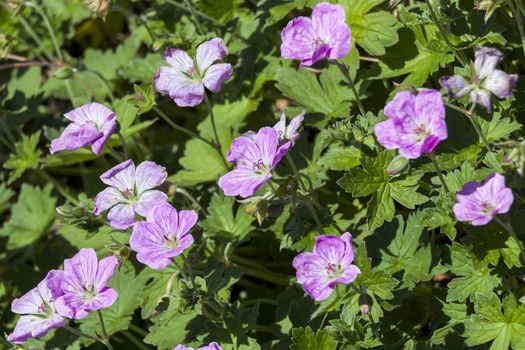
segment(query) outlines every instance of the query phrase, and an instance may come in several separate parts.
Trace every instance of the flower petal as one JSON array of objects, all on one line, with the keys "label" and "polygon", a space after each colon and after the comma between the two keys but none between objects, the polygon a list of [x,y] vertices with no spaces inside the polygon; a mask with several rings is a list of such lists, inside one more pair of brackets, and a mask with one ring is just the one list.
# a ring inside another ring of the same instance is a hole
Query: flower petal
[{"label": "flower petal", "polygon": [[231,65],[226,63],[215,64],[210,66],[206,71],[205,75],[203,79],[203,83],[206,88],[215,93],[219,92],[224,82],[232,76],[233,70]]},{"label": "flower petal", "polygon": [[184,50],[169,48],[164,52],[164,58],[167,63],[180,72],[186,73],[190,71],[195,65],[193,60]]},{"label": "flower petal", "polygon": [[102,182],[117,189],[123,193],[127,192],[134,193],[135,185],[135,166],[132,160],[128,160],[121,163],[110,169],[101,175],[100,178]]},{"label": "flower petal", "polygon": [[112,187],[109,187],[98,193],[94,200],[94,215],[100,215],[104,211],[119,203],[120,203],[126,200],[122,195],[120,191]]},{"label": "flower petal", "polygon": [[203,75],[206,71],[206,75],[207,74],[206,70],[217,60],[222,59],[227,56],[228,52],[221,38],[215,38],[205,42],[198,46],[196,54],[196,59],[199,70]]},{"label": "flower petal", "polygon": [[109,211],[108,215],[108,219],[112,228],[119,229],[127,229],[135,223],[135,213],[131,204],[117,204]]},{"label": "flower petal", "polygon": [[463,96],[470,92],[471,88],[470,85],[464,77],[460,75],[456,75],[452,76],[446,76],[439,78],[439,82],[442,87],[447,90],[449,98],[458,98]]},{"label": "flower petal", "polygon": [[145,191],[152,189],[161,185],[164,183],[167,177],[167,172],[165,167],[159,165],[154,162],[150,161],[143,161],[136,169],[135,176],[135,180],[137,195],[139,196]]},{"label": "flower petal", "polygon": [[314,53],[315,49],[314,43],[317,35],[313,26],[310,18],[304,17],[298,17],[291,20],[281,32],[281,38],[282,42],[281,47],[281,54],[282,58],[295,59],[309,62],[303,63],[303,65],[310,65],[314,63],[311,59]]},{"label": "flower petal", "polygon": [[160,204],[165,202],[167,200],[168,196],[164,193],[158,190],[150,190],[142,193],[139,199],[133,206],[135,212],[144,217],[148,216],[151,210]]},{"label": "flower petal", "polygon": [[497,49],[493,48],[485,47],[481,47],[475,51],[475,61],[474,66],[479,79],[483,79],[489,76],[494,70],[496,66],[503,58],[503,53]]},{"label": "flower petal", "polygon": [[158,72],[154,80],[157,90],[162,93],[167,94],[172,98],[177,105],[181,107],[195,106],[202,102],[204,95],[204,86],[201,82],[191,79],[188,75],[181,73],[178,69],[170,67],[161,67]]},{"label": "flower petal", "polygon": [[326,43],[329,48],[328,55],[329,59],[338,59],[344,57],[350,50],[351,46],[350,42],[351,38],[351,32],[349,27],[346,22],[346,15],[343,7],[337,4],[333,5],[326,2],[323,2],[316,5],[312,12],[312,24],[318,36]]},{"label": "flower petal", "polygon": [[264,175],[259,175],[247,168],[238,168],[224,175],[220,178],[218,183],[220,188],[221,188],[226,196],[235,196],[239,195],[244,198],[250,197],[267,181],[272,177],[271,173]]},{"label": "flower petal", "polygon": [[50,153],[53,154],[62,150],[68,150],[70,151],[92,144],[99,139],[103,137],[103,132],[98,131],[96,127],[90,124],[86,124],[82,126],[78,126],[77,124],[71,123],[65,128],[60,136],[51,142]]},{"label": "flower petal", "polygon": [[512,74],[510,75],[500,70],[495,70],[483,81],[483,87],[491,92],[495,95],[500,98],[506,98],[512,96],[512,91],[517,82],[518,75]]},{"label": "flower petal", "polygon": [[95,279],[95,286],[98,291],[106,287],[107,283],[111,277],[115,269],[118,265],[118,259],[114,256],[110,256],[103,259],[98,262],[98,267]]}]

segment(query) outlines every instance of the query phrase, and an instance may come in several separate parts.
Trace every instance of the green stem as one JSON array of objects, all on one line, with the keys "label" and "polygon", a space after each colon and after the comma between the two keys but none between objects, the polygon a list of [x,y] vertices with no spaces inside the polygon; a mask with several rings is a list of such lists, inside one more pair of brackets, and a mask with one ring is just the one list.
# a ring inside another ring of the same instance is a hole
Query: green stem
[{"label": "green stem", "polygon": [[501,220],[499,217],[495,216],[494,219],[498,224],[504,228],[509,235],[510,236],[515,240],[520,250],[520,254],[522,259],[523,266],[525,266],[525,252],[522,241],[518,238],[508,218],[507,219],[506,221]]},{"label": "green stem", "polygon": [[245,307],[248,306],[259,303],[264,304],[262,303],[267,304],[277,306],[278,304],[276,300],[267,298],[255,298],[257,299],[252,299],[241,302],[241,306]]},{"label": "green stem", "polygon": [[137,349],[146,350],[150,350],[150,347],[149,347],[144,344],[138,339],[130,332],[126,330],[124,330],[120,332],[134,344]]},{"label": "green stem", "polygon": [[221,158],[226,170],[229,170],[229,166],[227,162],[222,153],[222,149],[218,134],[213,111],[212,105],[207,95],[207,93],[204,94],[204,99],[206,103],[211,121],[212,126],[216,144],[215,148],[216,148]]},{"label": "green stem", "polygon": [[37,5],[30,2],[25,2],[26,5],[35,9],[42,18],[45,26],[48,31],[55,50],[58,58],[60,61],[64,61],[64,57],[63,56],[59,45],[53,28],[47,16],[40,6]]},{"label": "green stem", "polygon": [[148,334],[148,333],[133,323],[130,323],[129,326],[129,328],[138,334],[144,337]]},{"label": "green stem", "polygon": [[108,335],[105,327],[105,323],[104,322],[102,313],[100,309],[96,311],[99,319],[100,324],[102,333],[104,337],[104,339],[108,340]]},{"label": "green stem", "polygon": [[428,154],[434,166],[436,172],[447,194],[451,192],[450,191],[445,181],[441,171],[438,163],[433,152],[432,152]]},{"label": "green stem", "polygon": [[479,125],[475,119],[474,117],[474,113],[476,105],[472,104],[468,112],[464,109],[454,105],[448,102],[444,102],[444,104],[448,107],[457,111],[463,114],[467,117],[477,133],[485,147],[488,152],[491,152],[491,148],[489,143],[488,141],[483,134]]},{"label": "green stem", "polygon": [[108,80],[99,72],[95,70],[89,69],[84,69],[85,72],[89,72],[97,76],[105,85],[109,93],[109,95],[112,105],[114,102],[114,97],[113,90]]},{"label": "green stem", "polygon": [[204,33],[200,25],[200,23],[194,11],[190,0],[184,0],[186,6],[192,17],[198,32],[201,35],[205,34]]},{"label": "green stem", "polygon": [[331,61],[335,63],[342,73],[347,80],[350,86],[355,98],[357,104],[361,114],[364,118],[366,116],[366,112],[363,106],[358,93],[355,87],[353,80],[350,75],[349,72],[348,67],[343,63],[336,60]]},{"label": "green stem", "polygon": [[189,279],[186,273],[182,267],[174,260],[172,260],[174,265],[177,269],[180,274],[185,281],[188,281]]},{"label": "green stem", "polygon": [[[198,16],[204,19],[213,23],[214,24],[219,25],[220,23],[214,18],[198,10],[193,10],[193,13]],[[166,0],[166,2],[167,2],[175,7],[176,7],[183,10],[189,11],[188,7],[180,4],[172,0]]]},{"label": "green stem", "polygon": [[195,281],[195,277],[192,270],[191,265],[184,254],[181,254],[181,256],[186,267],[187,272],[190,279],[190,281],[192,285],[192,287],[196,293],[199,293],[199,291]]},{"label": "green stem", "polygon": [[124,137],[120,131],[116,133],[119,138],[120,139],[123,150],[124,156],[126,159],[130,159],[129,154],[127,150],[126,143]]},{"label": "green stem", "polygon": [[59,193],[67,200],[72,203],[76,206],[80,206],[80,202],[65,188],[54,178],[41,169],[35,169],[36,174],[43,178],[46,181],[52,184]]},{"label": "green stem", "polygon": [[205,139],[199,135],[183,127],[178,125],[172,121],[169,117],[156,106],[153,106],[152,110],[167,123],[174,129],[187,135],[198,139],[206,143],[215,149],[216,148],[214,144],[208,140]]},{"label": "green stem", "polygon": [[70,101],[73,107],[77,107],[76,101],[72,87],[71,83],[68,78],[65,80],[64,81],[64,85],[66,86],[66,90],[68,94]]},{"label": "green stem", "polygon": [[522,48],[525,55],[525,33],[523,17],[521,13],[520,14],[520,10],[523,11],[523,4],[520,2],[523,0],[517,0],[515,1],[516,5],[516,7],[513,5],[512,0],[510,0],[509,3],[510,6],[516,21],[521,40]]},{"label": "green stem", "polygon": [[431,15],[433,21],[437,27],[441,35],[445,41],[447,45],[453,53],[456,58],[458,59],[462,66],[466,67],[468,63],[468,60],[464,57],[462,53],[456,49],[454,45],[450,42],[449,38],[448,38],[446,30],[442,27],[442,25],[438,19],[436,14],[429,0],[426,0],[427,6]]},{"label": "green stem", "polygon": [[[309,198],[303,195],[303,198],[307,208],[316,222],[317,229],[320,234],[323,235],[325,234],[320,220]],[[294,162],[292,157],[286,152],[286,158],[288,162],[294,173],[294,175],[297,179],[300,185],[305,192],[309,192],[305,185],[302,179],[297,167]]]},{"label": "green stem", "polygon": [[117,152],[113,147],[108,144],[110,143],[106,143],[105,146],[107,148],[108,152],[117,162],[121,163],[125,161],[124,157]]},{"label": "green stem", "polygon": [[[39,48],[43,49],[44,47],[42,41],[34,31],[29,23],[21,16],[17,16],[18,19],[24,28],[36,43]],[[53,61],[54,59],[46,50],[42,50],[42,51],[49,61]]]},{"label": "green stem", "polygon": [[64,329],[75,335],[82,337],[85,337],[98,342],[103,343],[104,343],[103,339],[101,339],[97,337],[89,335],[78,330],[73,328],[70,326],[66,324],[65,326],[64,324]]},{"label": "green stem", "polygon": [[242,273],[259,279],[265,281],[278,285],[283,286],[289,286],[288,278],[286,276],[272,272],[268,272],[257,269],[244,266],[237,264],[233,265]]},{"label": "green stem", "polygon": [[205,208],[191,195],[188,191],[183,188],[177,186],[176,189],[176,193],[180,193],[181,194],[190,200],[194,205],[198,207],[201,212],[204,216],[207,216],[208,214]]}]

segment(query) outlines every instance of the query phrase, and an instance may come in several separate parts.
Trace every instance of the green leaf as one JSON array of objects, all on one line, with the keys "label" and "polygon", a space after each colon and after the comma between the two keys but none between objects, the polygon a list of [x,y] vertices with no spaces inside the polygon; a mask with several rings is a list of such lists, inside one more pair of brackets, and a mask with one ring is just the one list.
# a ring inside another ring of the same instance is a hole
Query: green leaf
[{"label": "green leaf", "polygon": [[385,47],[390,47],[397,43],[399,39],[396,28],[397,20],[393,15],[387,12],[383,11],[368,13],[373,7],[384,2],[383,0],[362,0],[358,2],[351,0],[340,0],[339,2],[345,9],[347,17],[347,21],[352,31],[352,38],[364,49],[371,55],[379,56],[385,54]]},{"label": "green leaf", "polygon": [[472,252],[471,249],[454,242],[452,246],[451,257],[452,262],[451,271],[456,276],[448,284],[449,289],[447,297],[447,302],[458,301],[462,302],[468,298],[472,299],[475,293],[478,291],[492,292],[501,282],[501,278],[492,274],[492,270],[488,266],[488,262],[484,260],[480,261]]},{"label": "green leaf", "polygon": [[163,270],[154,270],[148,267],[144,268],[139,275],[139,278],[149,282],[144,287],[141,305],[141,315],[143,319],[147,319],[155,313],[157,308],[164,298],[168,298],[170,296],[173,289],[178,282],[178,275],[177,270],[173,264],[171,264]]},{"label": "green leaf", "polygon": [[465,323],[465,331],[463,336],[467,338],[465,342],[468,346],[473,346],[483,344],[492,341],[490,350],[508,349],[510,345],[513,348],[525,338],[525,305],[517,302],[513,294],[506,295],[502,304],[497,295],[493,293],[485,294],[478,293],[476,296],[475,313],[468,318]]},{"label": "green leaf", "polygon": [[7,187],[5,183],[0,183],[0,214],[1,214],[9,208],[10,204],[10,199],[14,196],[15,192],[8,187]]},{"label": "green leaf", "polygon": [[296,328],[292,330],[292,343],[290,347],[291,350],[331,350],[336,349],[337,341],[330,336],[329,333],[324,330],[318,330],[316,334],[309,326],[305,328]]},{"label": "green leaf", "polygon": [[458,326],[463,325],[467,317],[467,308],[465,304],[448,303],[444,303],[440,301],[442,304],[442,311],[449,319],[446,324],[446,325],[434,331],[430,340],[431,345],[441,344],[445,344],[446,338],[450,336],[450,334],[454,333],[459,335],[460,331]]},{"label": "green leaf", "polygon": [[192,311],[188,313],[169,312],[171,313],[169,315],[165,315],[162,323],[159,322],[150,327],[148,335],[144,339],[145,343],[154,345],[161,349],[172,349],[175,345],[186,343],[188,339],[186,339],[187,335],[191,330],[188,324],[191,322],[198,316],[196,311]]},{"label": "green leaf", "polygon": [[21,191],[17,203],[12,206],[10,219],[0,230],[0,236],[4,236],[8,237],[7,249],[17,249],[29,245],[38,239],[48,228],[55,218],[55,212],[56,198],[51,196],[52,186],[48,185],[42,189],[25,184],[22,184]]},{"label": "green leaf", "polygon": [[502,139],[506,138],[515,131],[521,129],[521,124],[515,121],[510,118],[502,118],[500,113],[494,113],[492,118],[488,121],[487,121],[477,115],[476,119],[480,126],[482,134],[483,134],[489,143]]},{"label": "green leaf", "polygon": [[319,164],[331,170],[347,170],[354,167],[360,165],[361,151],[357,148],[353,146],[348,147],[344,147],[339,145],[331,145],[323,156],[319,159]]},{"label": "green leaf", "polygon": [[235,214],[234,209],[235,199],[231,197],[224,197],[215,193],[212,198],[208,210],[209,214],[206,218],[198,224],[205,229],[209,235],[215,235],[226,238],[230,240],[242,241],[254,228],[251,224],[254,220],[252,216],[245,214],[241,207],[237,210]]},{"label": "green leaf", "polygon": [[8,183],[11,183],[20,177],[27,170],[37,168],[40,156],[42,155],[42,151],[38,150],[37,148],[40,137],[40,131],[29,136],[23,135],[21,140],[15,144],[15,152],[10,154],[8,159],[4,164],[4,168],[12,170],[11,171]]},{"label": "green leaf", "polygon": [[337,117],[348,116],[350,104],[348,101],[355,99],[346,85],[342,85],[343,76],[337,67],[331,65],[328,69],[324,69],[319,75],[305,69],[282,68],[278,70],[275,78],[277,81],[277,88],[282,91],[284,95],[294,100],[306,108],[307,112],[314,112],[324,114],[327,118],[321,119],[314,124],[317,126],[325,126],[331,118]]}]

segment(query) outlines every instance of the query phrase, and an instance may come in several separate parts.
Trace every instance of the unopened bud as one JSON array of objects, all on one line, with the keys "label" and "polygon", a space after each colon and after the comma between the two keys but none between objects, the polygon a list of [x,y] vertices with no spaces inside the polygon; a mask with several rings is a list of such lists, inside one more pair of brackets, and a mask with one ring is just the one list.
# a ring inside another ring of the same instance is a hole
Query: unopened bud
[{"label": "unopened bud", "polygon": [[255,200],[250,201],[244,209],[245,213],[252,216],[256,218],[260,226],[267,217],[268,205],[268,201],[264,198],[259,196],[257,197],[251,197]]},{"label": "unopened bud", "polygon": [[408,159],[399,155],[395,157],[394,157],[387,167],[387,173],[391,176],[393,176],[399,174],[404,171],[408,167],[409,163]]},{"label": "unopened bud", "polygon": [[363,315],[368,315],[370,312],[371,305],[373,304],[373,301],[371,297],[367,292],[365,286],[361,286],[361,293],[358,299],[358,304],[359,302],[360,309]]}]

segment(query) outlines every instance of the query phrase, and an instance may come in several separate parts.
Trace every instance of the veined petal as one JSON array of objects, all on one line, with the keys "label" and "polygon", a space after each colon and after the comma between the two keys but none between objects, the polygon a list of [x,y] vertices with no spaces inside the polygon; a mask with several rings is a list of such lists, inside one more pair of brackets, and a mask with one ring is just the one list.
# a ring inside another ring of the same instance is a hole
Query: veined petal
[{"label": "veined petal", "polygon": [[497,49],[493,48],[485,47],[481,47],[475,51],[475,61],[474,66],[479,79],[483,79],[489,76],[494,70],[497,65],[503,58],[503,53]]},{"label": "veined petal", "polygon": [[172,98],[177,105],[181,107],[194,106],[199,104],[204,99],[204,85],[200,82],[191,78],[187,75],[171,67],[161,67],[158,72],[154,80],[157,90],[162,93],[167,94]]},{"label": "veined petal", "polygon": [[231,77],[233,70],[231,65],[226,63],[215,64],[210,66],[206,71],[203,81],[204,86],[214,93],[216,93],[220,91],[224,82]]},{"label": "veined petal", "polygon": [[215,38],[205,42],[198,46],[196,54],[196,59],[199,70],[202,74],[207,71],[207,70],[216,60],[220,60],[226,57],[228,53],[228,51],[224,44],[223,40],[220,38]]},{"label": "veined petal", "polygon": [[164,52],[164,58],[167,63],[174,68],[180,72],[188,73],[195,65],[193,60],[184,50],[169,48]]},{"label": "veined petal", "polygon": [[316,43],[317,35],[313,26],[310,18],[304,17],[298,17],[291,20],[281,32],[281,38],[282,42],[281,47],[281,56],[285,58],[303,60],[311,59],[316,48],[315,43]]},{"label": "veined petal", "polygon": [[494,70],[484,81],[482,86],[498,97],[501,98],[512,97],[512,91],[518,79],[518,75],[514,74],[510,75],[500,70]]},{"label": "veined petal", "polygon": [[340,239],[339,237],[331,235],[324,235],[316,237],[316,242],[314,246],[313,253],[321,257],[324,261],[334,263],[342,261],[345,253],[345,242]]},{"label": "veined petal", "polygon": [[115,118],[115,113],[108,108],[103,105],[99,103],[93,102],[95,103],[89,103],[79,107],[69,112],[64,114],[65,117],[78,125],[83,125],[89,122],[94,122],[95,126],[97,126],[101,128],[106,121]]},{"label": "veined petal", "polygon": [[94,200],[94,215],[100,215],[104,211],[112,207],[117,204],[125,201],[126,199],[122,196],[121,192],[116,189],[117,188],[109,187],[97,194]]},{"label": "veined petal", "polygon": [[471,88],[470,84],[467,81],[463,76],[459,75],[455,75],[453,76],[449,76],[441,77],[439,80],[440,85],[445,89],[446,89],[450,98],[458,98],[463,96],[470,92]]},{"label": "veined petal", "polygon": [[156,190],[149,190],[142,193],[138,200],[133,206],[135,212],[144,217],[148,216],[151,210],[160,204],[165,203],[168,197],[163,191]]},{"label": "veined petal", "polygon": [[102,182],[117,189],[118,190],[123,193],[129,192],[130,193],[134,193],[135,185],[135,166],[132,160],[128,160],[121,163],[110,169],[101,175],[100,178]]},{"label": "veined petal", "polygon": [[239,195],[244,198],[250,197],[267,181],[271,178],[271,174],[263,175],[259,175],[252,170],[247,168],[238,168],[224,175],[220,178],[218,183],[220,188],[221,188],[226,196],[235,196]]},{"label": "veined petal", "polygon": [[165,167],[159,165],[154,162],[150,161],[143,161],[136,169],[135,176],[135,180],[137,195],[139,196],[145,191],[152,189],[161,185],[164,183],[167,177],[167,172]]},{"label": "veined petal", "polygon": [[349,27],[346,22],[346,15],[342,6],[337,4],[333,5],[326,2],[323,2],[316,5],[312,12],[312,24],[317,34],[328,46],[327,54],[330,59],[338,59],[344,57],[350,51],[351,45],[351,32]]},{"label": "veined petal", "polygon": [[103,259],[98,262],[98,267],[95,279],[95,286],[98,292],[104,288],[111,277],[115,269],[118,265],[118,259],[114,256],[110,256]]},{"label": "veined petal", "polygon": [[90,124],[86,124],[82,126],[78,126],[77,124],[71,123],[64,130],[59,138],[52,140],[50,149],[50,153],[53,154],[59,151],[64,150],[68,150],[70,151],[92,144],[103,136],[102,132],[98,131],[96,127]]},{"label": "veined petal", "polygon": [[135,213],[133,207],[133,205],[129,204],[118,204],[111,208],[108,214],[108,219],[112,227],[116,229],[127,229],[135,223]]}]

